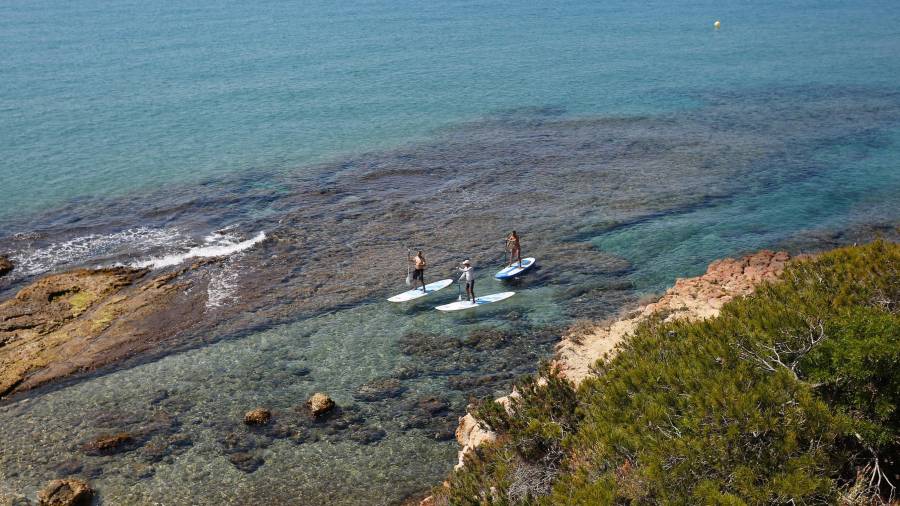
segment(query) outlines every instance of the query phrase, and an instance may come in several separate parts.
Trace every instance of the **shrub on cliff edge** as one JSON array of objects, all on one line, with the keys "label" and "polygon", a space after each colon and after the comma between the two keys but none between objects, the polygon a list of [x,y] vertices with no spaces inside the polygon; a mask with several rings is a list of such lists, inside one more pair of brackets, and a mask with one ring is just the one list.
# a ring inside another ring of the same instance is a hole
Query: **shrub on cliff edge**
[{"label": "shrub on cliff edge", "polygon": [[754,295],[728,303],[717,318],[699,322],[646,322],[609,362],[596,364],[600,375],[583,382],[577,392],[567,391],[551,371],[541,373],[551,381],[541,388],[532,378],[516,386],[523,395],[512,416],[488,402],[477,414],[502,435],[494,445],[480,449],[438,494],[450,504],[785,504],[874,503],[892,497],[900,452],[900,367],[900,245],[878,241],[865,246],[839,249],[810,260],[791,263],[779,283],[759,287]]}]

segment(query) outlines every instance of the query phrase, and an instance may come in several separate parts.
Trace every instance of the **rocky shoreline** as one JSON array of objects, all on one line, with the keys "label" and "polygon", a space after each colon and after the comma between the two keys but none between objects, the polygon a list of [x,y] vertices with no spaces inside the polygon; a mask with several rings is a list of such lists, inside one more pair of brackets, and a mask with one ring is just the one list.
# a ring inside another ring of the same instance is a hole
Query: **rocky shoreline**
[{"label": "rocky shoreline", "polygon": [[191,288],[196,282],[194,275],[203,264],[198,263],[173,272],[155,275],[148,270],[121,267],[92,270],[84,269],[46,276],[21,289],[14,297],[0,304],[0,398],[35,388],[81,372],[89,371],[148,350],[197,323],[204,300]]},{"label": "rocky shoreline", "polygon": [[[710,264],[703,275],[691,278],[681,278],[657,300],[622,313],[619,318],[602,322],[580,322],[570,328],[556,346],[553,363],[558,366],[562,375],[576,385],[592,374],[592,365],[601,359],[609,359],[616,351],[616,346],[626,340],[636,327],[649,318],[700,320],[715,317],[726,303],[737,297],[751,294],[760,283],[777,281],[792,258],[786,251],[762,251],[736,259],[729,258],[718,260]],[[467,455],[480,445],[498,440],[497,434],[483,427],[470,412],[460,418],[455,435],[460,447],[456,469],[463,467]],[[519,395],[514,389],[509,395],[495,400],[509,410],[510,398]],[[434,502],[430,496],[421,501],[421,506],[433,506]]]}]

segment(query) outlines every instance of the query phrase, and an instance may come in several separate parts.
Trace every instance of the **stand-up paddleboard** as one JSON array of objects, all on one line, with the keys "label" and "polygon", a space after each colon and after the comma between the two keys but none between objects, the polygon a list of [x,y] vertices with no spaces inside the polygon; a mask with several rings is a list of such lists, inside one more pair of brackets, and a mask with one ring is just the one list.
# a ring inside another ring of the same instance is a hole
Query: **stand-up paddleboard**
[{"label": "stand-up paddleboard", "polygon": [[426,285],[424,293],[421,287],[410,290],[389,298],[388,300],[392,302],[405,302],[417,299],[429,295],[446,287],[453,283],[453,279],[444,279]]},{"label": "stand-up paddleboard", "polygon": [[473,308],[483,305],[504,300],[513,296],[517,292],[500,292],[476,298],[474,303],[468,300],[455,302],[448,304],[437,306],[436,309],[440,311],[455,311]]},{"label": "stand-up paddleboard", "polygon": [[533,256],[528,258],[522,259],[521,268],[517,262],[512,265],[505,268],[495,274],[495,278],[500,280],[512,278],[520,274],[534,265],[536,260]]}]

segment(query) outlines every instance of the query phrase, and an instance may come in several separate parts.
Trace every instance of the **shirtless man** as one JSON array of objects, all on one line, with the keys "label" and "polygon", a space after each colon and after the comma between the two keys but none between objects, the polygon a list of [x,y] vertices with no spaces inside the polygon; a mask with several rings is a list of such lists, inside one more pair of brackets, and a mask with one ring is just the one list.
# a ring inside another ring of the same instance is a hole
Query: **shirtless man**
[{"label": "shirtless man", "polygon": [[418,251],[417,255],[412,259],[412,263],[414,264],[414,268],[412,280],[415,287],[415,281],[418,280],[421,282],[423,292],[426,292],[424,277],[424,270],[427,264],[422,251]]},{"label": "shirtless man", "polygon": [[506,239],[506,248],[510,253],[509,266],[511,266],[517,261],[519,267],[522,267],[521,249],[519,237],[514,229]]},{"label": "shirtless man", "polygon": [[474,286],[475,284],[474,269],[471,265],[470,261],[466,259],[458,270],[462,273],[459,278],[459,282],[465,280],[465,285],[467,298],[474,304],[475,300]]}]

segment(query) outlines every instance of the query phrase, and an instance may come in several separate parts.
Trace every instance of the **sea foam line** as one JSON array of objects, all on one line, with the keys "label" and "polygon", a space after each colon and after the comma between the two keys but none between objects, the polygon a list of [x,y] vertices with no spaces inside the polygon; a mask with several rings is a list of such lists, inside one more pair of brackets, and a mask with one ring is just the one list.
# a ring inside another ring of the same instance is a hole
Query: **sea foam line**
[{"label": "sea foam line", "polygon": [[142,268],[158,268],[178,265],[188,259],[193,258],[211,258],[228,256],[238,252],[246,250],[263,241],[266,237],[265,231],[261,231],[253,238],[237,242],[227,237],[207,236],[204,245],[192,248],[185,252],[158,257],[132,263],[131,267]]},{"label": "sea foam line", "polygon": [[27,276],[41,274],[66,265],[84,263],[92,258],[109,254],[121,249],[146,249],[169,245],[180,245],[185,239],[176,229],[153,229],[145,227],[138,227],[111,234],[92,234],[49,245],[39,249],[14,253],[11,257],[17,267],[15,273]]}]

